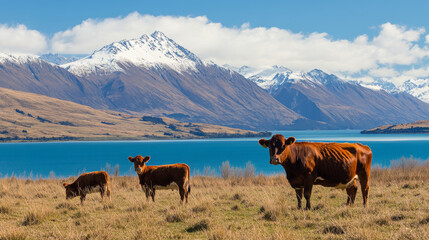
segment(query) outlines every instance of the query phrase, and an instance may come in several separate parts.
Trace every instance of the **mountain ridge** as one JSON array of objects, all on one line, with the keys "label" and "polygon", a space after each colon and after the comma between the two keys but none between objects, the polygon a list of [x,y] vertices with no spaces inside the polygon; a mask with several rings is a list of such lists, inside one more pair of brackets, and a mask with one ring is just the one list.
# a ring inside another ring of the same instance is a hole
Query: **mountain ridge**
[{"label": "mountain ridge", "polygon": [[393,122],[407,122],[429,118],[429,105],[404,92],[397,92],[377,91],[355,82],[349,82],[341,79],[334,75],[315,69],[307,73],[301,72],[294,72],[284,67],[274,66],[264,70],[251,71],[248,67],[238,69],[245,69],[245,73],[249,80],[254,82],[265,89],[276,99],[287,107],[309,119],[326,122],[328,128],[368,128],[375,125],[381,125]]},{"label": "mountain ridge", "polygon": [[40,60],[39,66],[29,64],[17,66],[2,65],[4,72],[0,67],[0,87],[36,93],[84,104],[99,109],[119,111],[134,114],[141,114],[157,116],[180,116],[182,121],[208,123],[233,127],[267,130],[272,129],[282,129],[292,126],[298,119],[305,120],[300,115],[284,106],[255,84],[249,81],[239,74],[215,64],[202,61],[195,55],[159,32],[154,32],[151,36],[145,35],[137,39],[125,40],[107,45],[88,57],[60,66]]}]

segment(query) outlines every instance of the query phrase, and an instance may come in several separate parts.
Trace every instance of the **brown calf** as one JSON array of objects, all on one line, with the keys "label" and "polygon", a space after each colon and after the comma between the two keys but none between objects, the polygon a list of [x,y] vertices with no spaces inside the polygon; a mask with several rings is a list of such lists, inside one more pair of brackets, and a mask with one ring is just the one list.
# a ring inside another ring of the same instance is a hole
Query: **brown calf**
[{"label": "brown calf", "polygon": [[306,209],[311,209],[310,198],[313,185],[321,185],[327,187],[334,187],[346,189],[348,195],[347,204],[350,205],[354,203],[357,190],[356,178],[360,181],[361,188],[363,196],[363,203],[366,207],[369,191],[369,182],[372,154],[371,149],[367,146],[357,143],[326,143],[304,142],[295,143],[295,139],[293,136],[286,139],[280,134],[275,134],[270,140],[260,139],[259,144],[265,148],[269,147],[270,160],[270,164],[281,164],[285,169],[289,183],[295,189],[298,202],[298,208],[301,208],[301,201],[303,193],[306,200]]},{"label": "brown calf", "polygon": [[110,201],[111,197],[111,193],[109,183],[109,176],[106,172],[102,171],[95,171],[97,172],[82,173],[72,184],[62,183],[66,190],[66,200],[80,195],[81,203],[82,205],[84,200],[85,200],[86,194],[99,191],[101,195],[103,204],[106,193]]},{"label": "brown calf", "polygon": [[181,203],[186,197],[186,204],[188,201],[188,195],[190,192],[190,169],[188,165],[179,163],[168,165],[152,166],[148,166],[144,164],[150,160],[150,155],[143,158],[140,154],[134,158],[130,156],[128,160],[134,163],[135,170],[139,177],[140,184],[142,188],[146,195],[148,200],[151,195],[153,202],[155,197],[155,189],[178,189],[181,199]]}]

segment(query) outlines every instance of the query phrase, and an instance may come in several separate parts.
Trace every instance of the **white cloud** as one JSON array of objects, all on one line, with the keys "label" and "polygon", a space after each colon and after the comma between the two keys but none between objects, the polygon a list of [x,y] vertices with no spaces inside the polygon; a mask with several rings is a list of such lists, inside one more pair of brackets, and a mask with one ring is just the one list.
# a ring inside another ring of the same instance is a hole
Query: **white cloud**
[{"label": "white cloud", "polygon": [[227,64],[235,66],[247,65],[256,68],[261,68],[279,64],[294,70],[308,71],[315,68],[350,79],[356,79],[356,76],[368,82],[372,79],[379,78],[399,84],[406,80],[416,78],[426,78],[429,74],[429,69],[427,65],[429,53],[429,46],[423,44],[429,44],[429,35],[425,35],[425,28],[410,28],[390,23],[385,23],[378,27],[379,33],[373,38],[365,34],[359,35],[353,40],[335,39],[327,33],[314,32],[309,34],[295,33],[287,29],[258,27],[253,27],[247,22],[238,27],[225,27],[220,23],[212,22],[205,16],[192,17],[186,16],[162,16],[142,15],[136,12],[123,17],[100,19],[88,19],[70,29],[55,33],[53,37],[49,40],[50,46],[46,37],[36,30],[32,30],[23,25],[9,26],[0,24],[0,52],[25,53],[37,54],[47,52],[51,52],[67,54],[89,54],[102,47],[115,41],[139,37],[144,34],[150,34],[156,30],[161,31],[178,43],[196,54],[201,58],[208,61],[212,61],[220,65]]},{"label": "white cloud", "polygon": [[392,68],[382,67],[380,68],[371,69],[369,72],[370,75],[376,77],[394,77],[398,76],[399,72]]},{"label": "white cloud", "polygon": [[0,25],[0,52],[11,53],[25,53],[36,54],[45,51],[47,48],[47,42],[45,36],[36,30],[32,30],[28,29],[25,25],[10,26],[4,25]]},{"label": "white cloud", "polygon": [[246,22],[240,27],[228,28],[219,23],[210,22],[205,16],[193,17],[155,16],[132,13],[125,17],[109,18],[101,20],[88,19],[71,29],[56,33],[52,39],[52,52],[75,54],[88,54],[101,47],[112,42],[130,38],[135,38],[145,34],[149,34],[156,30],[162,31],[168,36],[203,59],[213,61],[221,65],[228,64],[237,66],[246,65],[257,67],[264,67],[274,65],[282,65],[295,70],[308,70],[319,68],[332,73],[341,73],[350,74],[373,69],[374,73],[380,74],[380,66],[389,65],[391,69],[394,65],[405,65],[414,64],[429,55],[429,49],[421,47],[417,43],[425,32],[424,28],[412,29],[389,23],[381,24],[379,35],[371,39],[366,35],[357,36],[353,41],[345,40],[334,40],[326,33],[314,33],[308,34],[294,33],[286,29],[257,27],[253,28]]}]

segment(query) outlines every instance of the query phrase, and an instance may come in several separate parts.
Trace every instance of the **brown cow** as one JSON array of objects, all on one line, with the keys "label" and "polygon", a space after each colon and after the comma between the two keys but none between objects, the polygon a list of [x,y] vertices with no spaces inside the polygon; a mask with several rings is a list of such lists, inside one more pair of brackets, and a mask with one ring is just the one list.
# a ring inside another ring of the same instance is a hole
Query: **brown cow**
[{"label": "brown cow", "polygon": [[111,197],[111,193],[109,183],[109,176],[106,172],[102,171],[95,171],[97,172],[82,173],[72,184],[62,183],[66,190],[66,200],[80,195],[81,203],[82,204],[86,197],[86,194],[99,191],[101,195],[103,204],[106,193],[110,201]]},{"label": "brown cow", "polygon": [[295,189],[298,202],[298,208],[301,208],[301,201],[303,193],[306,200],[306,209],[311,209],[310,198],[313,185],[321,185],[327,187],[334,187],[346,189],[348,195],[347,204],[351,206],[354,202],[357,190],[357,185],[355,180],[359,179],[363,196],[363,203],[366,207],[368,198],[370,170],[372,157],[372,152],[369,147],[358,143],[329,143],[299,142],[295,143],[295,139],[293,136],[286,139],[280,134],[274,134],[270,140],[260,139],[259,144],[265,148],[269,147],[270,160],[270,164],[281,164],[285,169],[289,183]]},{"label": "brown cow", "polygon": [[146,195],[148,200],[151,195],[153,202],[155,197],[155,189],[170,189],[174,190],[178,188],[182,203],[185,197],[186,199],[186,204],[188,201],[188,195],[190,192],[190,169],[188,165],[179,163],[168,165],[152,166],[148,166],[144,164],[150,160],[150,155],[143,158],[140,154],[134,158],[130,156],[128,160],[134,163],[135,170],[138,175],[141,186]]}]

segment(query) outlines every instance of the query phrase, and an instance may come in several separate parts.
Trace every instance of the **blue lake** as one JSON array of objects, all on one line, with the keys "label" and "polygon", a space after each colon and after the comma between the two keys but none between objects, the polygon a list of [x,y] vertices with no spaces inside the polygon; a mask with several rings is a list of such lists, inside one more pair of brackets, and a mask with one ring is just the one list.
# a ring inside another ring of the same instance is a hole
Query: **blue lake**
[{"label": "blue lake", "polygon": [[[269,164],[268,150],[261,147],[257,142],[258,138],[240,138],[237,139],[172,140],[152,141],[114,141],[92,142],[59,142],[37,143],[0,143],[0,177],[15,175],[19,177],[39,176],[46,177],[53,173],[58,177],[64,177],[76,175],[86,171],[106,170],[106,165],[114,166],[119,165],[120,175],[135,174],[131,168],[131,163],[127,160],[127,156],[144,155],[150,155],[151,159],[147,165],[159,165],[180,162],[189,164],[192,174],[201,173],[208,168],[218,173],[222,162],[228,161],[232,167],[244,167],[249,160],[253,165],[257,174],[261,173],[268,174],[285,173],[282,167]],[[429,159],[429,134],[399,134],[363,135],[357,130],[339,130],[337,131],[273,131],[273,133],[279,133],[285,136],[293,136],[299,141],[336,142],[359,142],[369,146],[373,152],[372,166],[377,165],[384,167],[389,167],[391,161],[410,156],[424,160]]]}]

